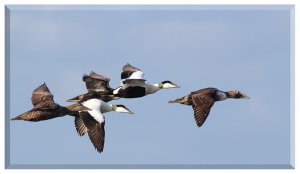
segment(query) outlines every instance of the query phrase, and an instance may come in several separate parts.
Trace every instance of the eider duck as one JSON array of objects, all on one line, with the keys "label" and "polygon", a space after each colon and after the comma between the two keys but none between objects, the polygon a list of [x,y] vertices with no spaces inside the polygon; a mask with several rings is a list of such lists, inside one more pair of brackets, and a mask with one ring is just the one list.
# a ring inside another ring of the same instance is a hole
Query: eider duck
[{"label": "eider duck", "polygon": [[114,99],[118,99],[118,97],[115,97],[111,94],[113,93],[113,89],[109,86],[109,82],[111,80],[105,76],[101,75],[98,74],[93,71],[90,71],[92,72],[88,75],[85,74],[82,78],[82,79],[85,83],[88,91],[87,93],[74,97],[66,101],[71,102],[78,102],[82,100],[86,100],[86,98],[98,98],[106,102],[107,102]]},{"label": "eider duck", "polygon": [[205,88],[197,91],[191,92],[191,94],[185,96],[168,102],[171,103],[178,103],[186,105],[192,105],[194,112],[194,116],[197,126],[200,127],[202,126],[209,114],[211,108],[214,104],[217,101],[221,101],[229,98],[240,99],[247,99],[251,98],[239,91],[226,91],[228,92],[221,91],[215,88]]},{"label": "eider duck", "polygon": [[[82,102],[81,104],[88,108],[89,108],[89,110],[81,111],[79,111],[80,119],[79,130],[84,132],[83,135],[86,131],[87,132],[89,137],[95,148],[99,153],[103,152],[105,137],[105,131],[104,127],[105,123],[105,119],[103,113],[104,112],[108,112],[114,110],[113,106],[109,105],[101,100],[97,98],[93,98]],[[118,112],[131,113],[133,113],[125,107],[119,107],[115,110],[118,110]]]},{"label": "eider duck", "polygon": [[123,66],[123,71],[121,74],[121,86],[120,86],[113,91],[113,93],[116,97],[125,98],[136,98],[145,96],[149,94],[152,94],[156,92],[161,89],[175,88],[179,88],[179,86],[174,83],[170,81],[165,81],[155,84],[149,84],[144,82],[147,80],[143,79],[143,77],[144,73],[139,69],[129,64],[127,64]]},{"label": "eider duck", "polygon": [[[100,99],[101,104],[100,108],[100,112],[103,114],[104,113],[114,111],[112,112],[126,113],[131,114],[135,114],[132,111],[125,106],[120,104],[109,104],[101,100]],[[73,112],[73,114],[71,115],[75,116],[75,120],[74,121],[76,130],[79,136],[83,136],[87,131],[87,127],[85,126],[83,121],[81,117],[79,112]],[[85,101],[81,101],[79,102],[83,103],[88,100],[91,100],[95,98],[89,98],[91,99],[86,99]]]},{"label": "eider duck", "polygon": [[53,95],[48,88],[46,84],[47,83],[44,83],[38,87],[33,91],[31,99],[34,108],[16,117],[11,119],[11,120],[15,120],[34,121],[34,122],[39,121],[46,120],[67,115],[70,115],[74,113],[74,112],[89,109],[78,103],[68,106],[64,107],[54,102],[54,97]]}]

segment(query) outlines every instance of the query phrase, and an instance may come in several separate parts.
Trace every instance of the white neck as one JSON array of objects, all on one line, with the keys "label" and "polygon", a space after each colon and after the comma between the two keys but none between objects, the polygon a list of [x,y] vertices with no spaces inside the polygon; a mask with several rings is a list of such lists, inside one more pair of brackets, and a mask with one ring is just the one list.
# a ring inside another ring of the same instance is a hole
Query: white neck
[{"label": "white neck", "polygon": [[156,92],[161,89],[161,87],[160,89],[158,84],[146,84],[146,94],[151,94]]}]

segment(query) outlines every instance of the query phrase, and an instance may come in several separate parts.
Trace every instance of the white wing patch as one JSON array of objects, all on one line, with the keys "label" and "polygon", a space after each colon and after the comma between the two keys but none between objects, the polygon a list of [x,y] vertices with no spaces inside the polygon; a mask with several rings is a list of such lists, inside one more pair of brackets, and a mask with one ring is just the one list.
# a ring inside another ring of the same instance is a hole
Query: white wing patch
[{"label": "white wing patch", "polygon": [[129,79],[143,79],[144,73],[141,71],[135,71],[137,72],[133,72],[130,77],[126,78]]}]

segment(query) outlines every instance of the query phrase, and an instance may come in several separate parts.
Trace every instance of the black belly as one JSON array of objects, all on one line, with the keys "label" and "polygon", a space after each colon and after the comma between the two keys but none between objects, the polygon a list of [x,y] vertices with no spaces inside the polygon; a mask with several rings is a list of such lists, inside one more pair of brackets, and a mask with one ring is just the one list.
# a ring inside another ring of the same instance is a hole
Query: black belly
[{"label": "black belly", "polygon": [[117,95],[118,96],[122,98],[135,98],[142,97],[146,95],[146,91],[144,87],[129,87],[125,89],[120,89]]}]

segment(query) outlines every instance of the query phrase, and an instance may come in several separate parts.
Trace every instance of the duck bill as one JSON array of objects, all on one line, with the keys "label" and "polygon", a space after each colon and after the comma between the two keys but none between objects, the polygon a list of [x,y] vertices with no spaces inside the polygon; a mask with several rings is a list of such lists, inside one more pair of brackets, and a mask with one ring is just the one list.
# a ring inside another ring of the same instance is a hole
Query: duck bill
[{"label": "duck bill", "polygon": [[250,99],[250,97],[242,93],[242,98],[245,99]]},{"label": "duck bill", "polygon": [[128,114],[135,114],[130,110],[128,109],[127,115]]},{"label": "duck bill", "polygon": [[174,83],[173,82],[174,88],[180,88],[180,86]]},{"label": "duck bill", "polygon": [[67,100],[67,102],[79,102],[81,100],[75,99],[71,99]]}]

